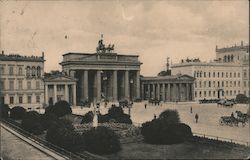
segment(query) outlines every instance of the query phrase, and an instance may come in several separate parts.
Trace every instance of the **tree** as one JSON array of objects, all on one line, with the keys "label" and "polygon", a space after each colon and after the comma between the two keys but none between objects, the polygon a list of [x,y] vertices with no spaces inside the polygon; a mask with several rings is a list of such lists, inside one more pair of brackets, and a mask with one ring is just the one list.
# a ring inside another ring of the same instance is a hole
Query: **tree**
[{"label": "tree", "polygon": [[53,105],[55,106],[51,105],[45,109],[45,113],[52,113],[59,117],[61,117],[67,114],[71,114],[72,112],[72,110],[69,103],[66,101],[59,101]]},{"label": "tree", "polygon": [[178,112],[175,110],[170,110],[168,109],[164,111],[159,115],[159,119],[165,120],[166,122],[171,124],[172,123],[180,123],[180,120]]},{"label": "tree", "polygon": [[34,111],[29,111],[31,112],[27,112],[21,123],[22,128],[27,131],[34,134],[38,135],[43,133],[44,130],[41,119],[41,115],[38,112]]},{"label": "tree", "polygon": [[85,133],[84,135],[86,146],[86,150],[87,150],[93,153],[102,154],[109,154],[117,152],[121,149],[120,144],[120,142],[117,135],[112,130],[105,127],[102,127],[100,126],[96,128],[93,128]]},{"label": "tree", "polygon": [[84,115],[82,119],[81,124],[85,123],[89,123],[93,122],[93,119],[94,115],[92,111],[90,111]]},{"label": "tree", "polygon": [[13,107],[10,111],[10,118],[14,119],[15,120],[21,120],[25,117],[26,111],[23,107],[19,106],[17,106]]},{"label": "tree", "polygon": [[0,117],[3,118],[8,118],[9,116],[9,112],[10,110],[9,105],[5,104],[1,104],[0,109]]},{"label": "tree", "polygon": [[236,102],[239,103],[248,103],[249,99],[248,97],[243,94],[238,94],[236,97]]}]

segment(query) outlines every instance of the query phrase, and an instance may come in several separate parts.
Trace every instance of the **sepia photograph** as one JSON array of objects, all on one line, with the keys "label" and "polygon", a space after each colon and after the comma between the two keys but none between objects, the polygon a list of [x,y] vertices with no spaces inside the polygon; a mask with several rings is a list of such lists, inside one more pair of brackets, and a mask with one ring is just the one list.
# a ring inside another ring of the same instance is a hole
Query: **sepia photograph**
[{"label": "sepia photograph", "polygon": [[250,34],[249,13],[250,0],[244,0],[0,0],[0,160],[81,160],[96,159],[100,160],[127,159],[191,159],[241,159],[246,160],[250,159],[250,67],[249,40]]}]

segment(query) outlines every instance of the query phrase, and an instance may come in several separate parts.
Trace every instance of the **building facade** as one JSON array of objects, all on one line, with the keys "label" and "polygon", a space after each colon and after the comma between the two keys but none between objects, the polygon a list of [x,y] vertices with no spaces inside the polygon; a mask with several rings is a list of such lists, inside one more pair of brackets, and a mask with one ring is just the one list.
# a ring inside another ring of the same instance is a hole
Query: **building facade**
[{"label": "building facade", "polygon": [[61,72],[62,73],[50,74],[45,75],[44,84],[45,88],[44,95],[44,101],[47,107],[50,103],[53,104],[57,102],[57,101],[64,100],[68,102],[72,105],[75,106],[76,104],[76,79],[65,74]]},{"label": "building facade", "polygon": [[175,75],[173,76],[169,76],[149,77],[142,77],[141,80],[141,87],[142,99],[144,100],[155,99],[160,100],[166,102],[174,102],[179,101],[177,102],[184,101],[192,101],[194,98],[194,88],[193,84],[194,82],[194,78],[190,76],[186,75]]},{"label": "building facade", "polygon": [[2,50],[2,54],[0,54],[0,93],[0,97],[1,103],[9,104],[11,106],[16,106],[18,105],[26,107],[41,107],[44,101],[44,86],[43,82],[44,68],[44,53],[41,57],[33,56],[27,56],[13,55],[11,54],[6,56]]},{"label": "building facade", "polygon": [[99,42],[96,53],[68,53],[63,55],[63,60],[61,63],[63,71],[72,77],[78,79],[76,92],[77,98],[77,102],[86,101],[100,102],[102,99],[115,102],[122,99],[132,100],[140,98],[140,65],[142,64],[138,59],[139,55],[122,55],[115,53],[113,53],[114,45],[105,47],[101,38]]},{"label": "building facade", "polygon": [[172,65],[172,74],[187,74],[191,76],[195,77],[194,94],[195,100],[208,99],[218,99],[223,98],[228,99],[232,99],[236,98],[236,95],[240,94],[244,94],[248,97],[250,95],[249,90],[249,58],[248,60],[249,54],[249,46],[244,46],[242,42],[240,46],[233,46],[229,48],[223,48],[219,49],[216,46],[216,55],[217,59],[212,62],[204,62],[189,60],[185,60],[180,63]]}]

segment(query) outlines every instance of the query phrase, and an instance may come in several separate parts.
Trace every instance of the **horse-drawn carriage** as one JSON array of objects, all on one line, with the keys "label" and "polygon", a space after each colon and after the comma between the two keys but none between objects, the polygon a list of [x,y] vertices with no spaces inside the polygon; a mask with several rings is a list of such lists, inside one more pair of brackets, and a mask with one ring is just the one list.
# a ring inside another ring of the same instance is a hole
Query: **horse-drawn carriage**
[{"label": "horse-drawn carriage", "polygon": [[249,118],[247,114],[244,114],[240,111],[236,111],[237,117],[234,117],[233,114],[233,112],[231,116],[222,116],[219,121],[220,125],[238,126],[239,124],[240,123],[241,123],[243,127],[244,127],[249,120]]}]

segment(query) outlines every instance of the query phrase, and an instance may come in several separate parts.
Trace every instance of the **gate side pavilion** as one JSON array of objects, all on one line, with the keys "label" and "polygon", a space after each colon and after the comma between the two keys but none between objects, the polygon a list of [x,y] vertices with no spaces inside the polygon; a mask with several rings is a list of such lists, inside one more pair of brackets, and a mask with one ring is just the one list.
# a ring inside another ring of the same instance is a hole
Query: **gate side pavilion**
[{"label": "gate side pavilion", "polygon": [[67,53],[63,55],[63,60],[60,64],[64,72],[73,77],[78,79],[76,92],[77,96],[77,102],[88,100],[95,102],[99,102],[104,99],[115,102],[122,99],[132,100],[140,98],[140,65],[142,64],[138,59],[139,55],[120,55],[116,53]]},{"label": "gate side pavilion", "polygon": [[193,84],[195,79],[193,77],[186,75],[182,75],[178,74],[180,75],[163,76],[153,77],[142,77],[141,80],[141,88],[142,98],[143,100],[150,99],[155,99],[169,102],[184,101],[190,101],[194,100],[194,88]]}]

